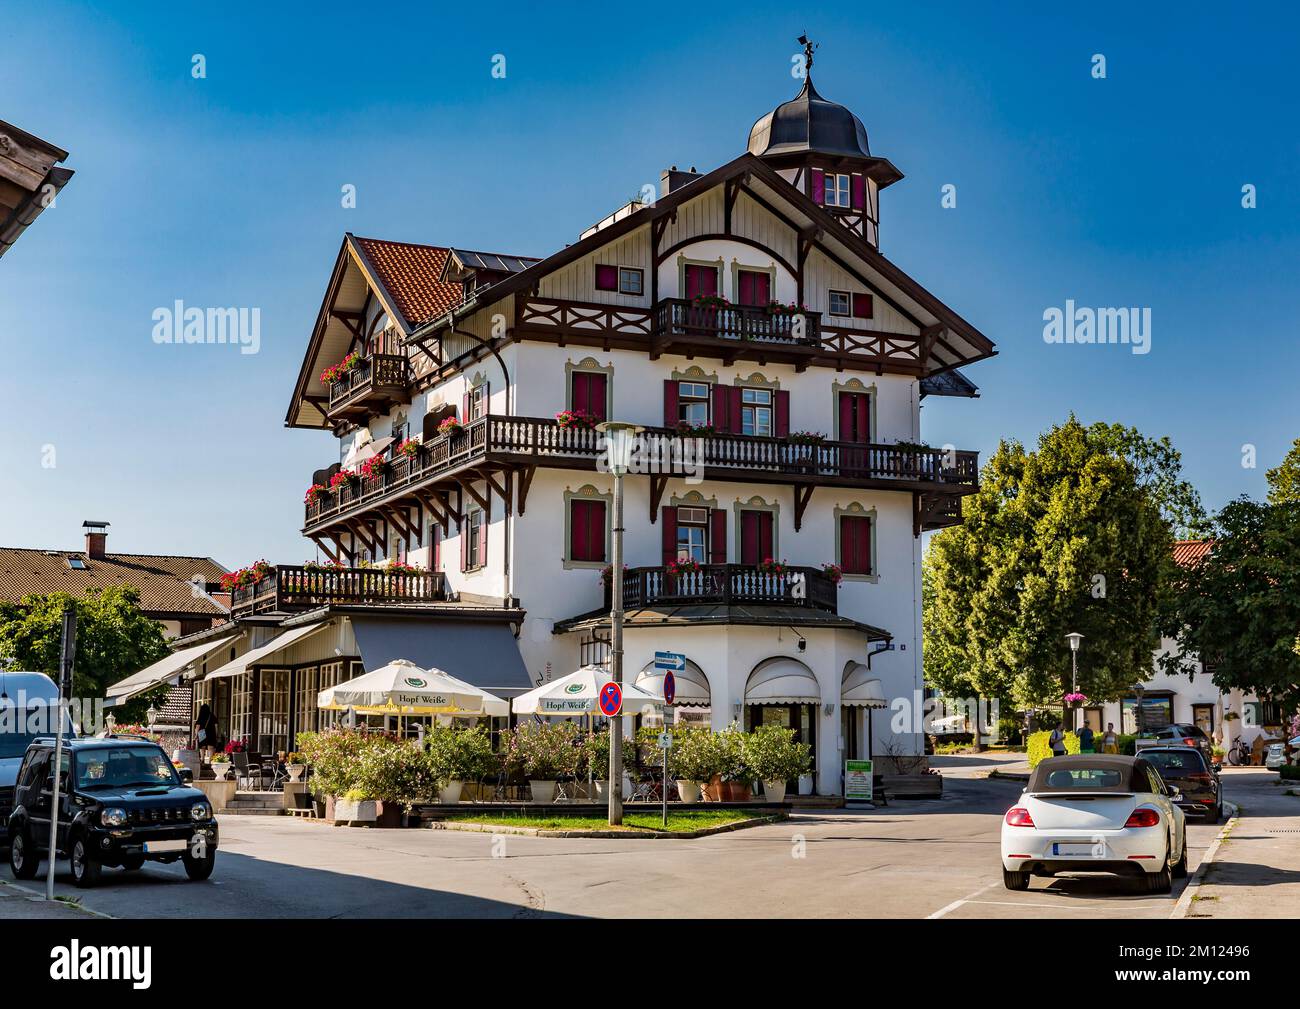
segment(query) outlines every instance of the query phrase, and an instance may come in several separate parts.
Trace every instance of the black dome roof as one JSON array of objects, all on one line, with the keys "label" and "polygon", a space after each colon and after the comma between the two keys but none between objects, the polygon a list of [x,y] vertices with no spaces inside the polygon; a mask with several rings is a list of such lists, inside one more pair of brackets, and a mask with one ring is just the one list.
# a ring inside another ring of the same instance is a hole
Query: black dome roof
[{"label": "black dome roof", "polygon": [[866,131],[860,119],[845,107],[825,99],[816,90],[809,75],[798,95],[757,120],[749,133],[748,152],[759,156],[790,153],[811,152],[840,156],[871,158]]}]

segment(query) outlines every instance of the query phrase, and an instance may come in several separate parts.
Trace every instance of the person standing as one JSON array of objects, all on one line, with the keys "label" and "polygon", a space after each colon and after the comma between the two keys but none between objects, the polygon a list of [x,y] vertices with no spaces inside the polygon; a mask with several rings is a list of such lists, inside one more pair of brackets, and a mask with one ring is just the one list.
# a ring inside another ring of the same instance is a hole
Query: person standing
[{"label": "person standing", "polygon": [[1086,724],[1078,730],[1078,735],[1080,742],[1080,753],[1094,753],[1094,731]]},{"label": "person standing", "polygon": [[208,703],[203,703],[196,720],[196,741],[203,759],[209,763],[218,743],[217,734],[217,720]]},{"label": "person standing", "polygon": [[1049,738],[1049,743],[1053,756],[1062,756],[1066,755],[1065,734],[1059,725],[1053,729]]},{"label": "person standing", "polygon": [[1118,754],[1118,737],[1114,730],[1114,723],[1107,723],[1107,729],[1102,738],[1102,752],[1109,754]]}]

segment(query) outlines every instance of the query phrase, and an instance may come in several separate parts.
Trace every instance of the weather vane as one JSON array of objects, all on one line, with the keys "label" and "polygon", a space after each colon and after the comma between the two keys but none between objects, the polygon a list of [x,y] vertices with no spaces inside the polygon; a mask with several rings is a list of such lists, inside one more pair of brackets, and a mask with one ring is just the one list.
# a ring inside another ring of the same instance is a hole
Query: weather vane
[{"label": "weather vane", "polygon": [[797,40],[798,44],[803,45],[805,62],[805,74],[809,73],[813,64],[813,54],[818,45],[809,40],[806,34],[802,34]]}]

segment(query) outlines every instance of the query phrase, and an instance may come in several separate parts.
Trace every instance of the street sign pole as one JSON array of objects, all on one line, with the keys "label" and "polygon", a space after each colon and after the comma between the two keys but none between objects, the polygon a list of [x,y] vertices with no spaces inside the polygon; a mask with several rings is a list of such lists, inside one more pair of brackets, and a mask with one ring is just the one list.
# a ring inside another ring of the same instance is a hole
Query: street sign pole
[{"label": "street sign pole", "polygon": [[50,831],[47,854],[46,900],[54,901],[54,873],[57,854],[57,831],[60,796],[60,775],[64,726],[64,713],[66,701],[71,689],[76,643],[76,610],[70,605],[63,611],[62,633],[61,638],[59,691],[57,701],[54,763]]}]

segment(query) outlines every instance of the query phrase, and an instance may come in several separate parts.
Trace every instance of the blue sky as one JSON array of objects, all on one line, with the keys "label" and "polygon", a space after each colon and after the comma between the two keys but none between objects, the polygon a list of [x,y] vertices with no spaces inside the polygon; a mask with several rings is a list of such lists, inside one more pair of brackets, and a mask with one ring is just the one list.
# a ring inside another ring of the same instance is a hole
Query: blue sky
[{"label": "blue sky", "polygon": [[[1300,358],[1294,301],[1300,252],[1295,13],[1285,7],[1094,4],[1075,14],[1045,13],[1029,5],[818,5],[801,14],[782,4],[696,5],[689,19],[660,18],[656,7],[509,4],[454,10],[431,5],[48,3],[10,7],[0,30],[0,117],[69,150],[76,178],[0,264],[0,393],[5,431],[0,440],[0,545],[75,547],[83,518],[111,520],[111,550],[209,554],[228,566],[312,556],[300,534],[302,493],[312,471],[336,457],[330,435],[283,428],[288,399],[342,233],[546,256],[674,165],[711,169],[742,152],[752,120],[798,90],[788,68],[802,30],[821,42],[814,74],[821,93],[852,108],[866,123],[873,153],[890,158],[907,177],[882,195],[881,250],[998,343],[1001,356],[968,370],[983,392],[981,400],[926,400],[924,436],[989,453],[1003,435],[1029,440],[1071,412],[1171,436],[1208,506],[1264,490],[1264,473],[1300,432],[1295,390]],[[177,300],[261,308],[261,352],[153,344],[151,312]],[[1045,345],[1042,312],[1069,299],[1086,306],[1150,306],[1153,349]],[[340,186],[357,186],[357,209],[340,207]],[[1257,186],[1258,209],[1241,208],[1242,185]],[[957,208],[940,207],[942,185],[957,186]],[[1258,468],[1242,468],[1242,445],[1257,446]],[[207,79],[190,77],[194,53],[206,56]],[[1106,80],[1091,77],[1092,54],[1106,56]],[[491,77],[493,55],[506,56],[506,78]]]}]

